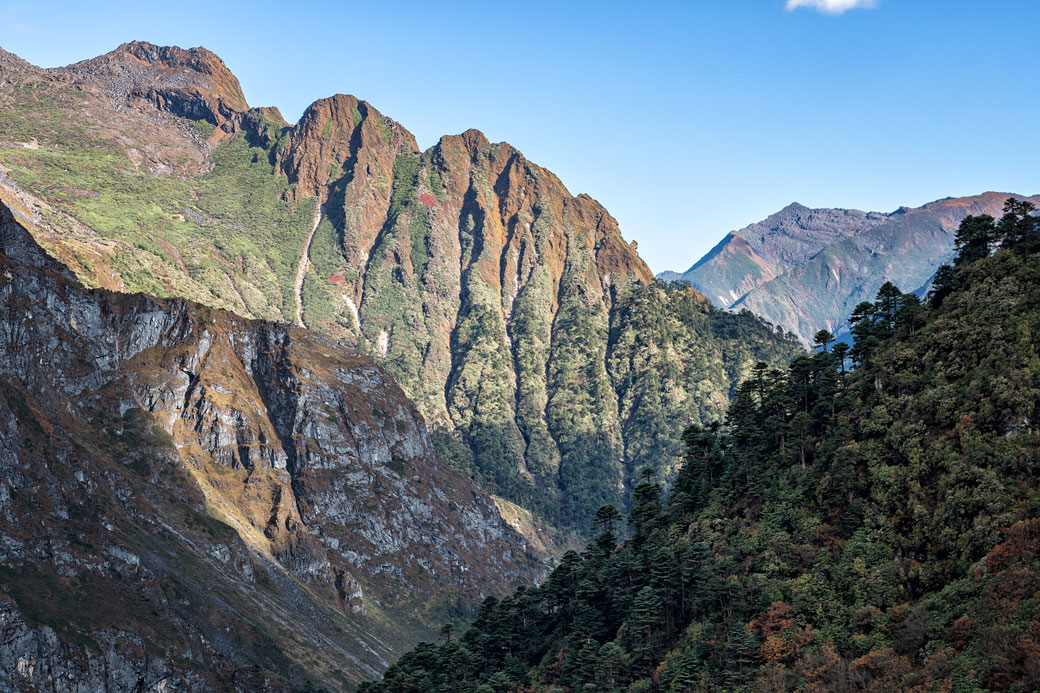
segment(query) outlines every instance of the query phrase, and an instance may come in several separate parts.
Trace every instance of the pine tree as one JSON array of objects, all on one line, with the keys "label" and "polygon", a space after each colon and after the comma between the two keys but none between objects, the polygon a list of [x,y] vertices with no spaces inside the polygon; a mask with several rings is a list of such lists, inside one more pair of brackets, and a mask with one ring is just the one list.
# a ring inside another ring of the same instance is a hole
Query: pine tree
[{"label": "pine tree", "polygon": [[994,218],[988,215],[980,215],[978,216],[969,216],[963,219],[956,233],[954,246],[958,253],[955,259],[955,266],[960,266],[988,256],[994,243],[1001,240],[994,225]]},{"label": "pine tree", "polygon": [[834,335],[826,329],[821,329],[814,335],[814,346],[821,347],[823,352],[827,352],[827,345],[834,341]]},{"label": "pine tree", "polygon": [[656,665],[659,651],[662,604],[660,596],[653,588],[646,586],[637,595],[632,609],[631,630],[633,660],[636,665],[648,672]]}]

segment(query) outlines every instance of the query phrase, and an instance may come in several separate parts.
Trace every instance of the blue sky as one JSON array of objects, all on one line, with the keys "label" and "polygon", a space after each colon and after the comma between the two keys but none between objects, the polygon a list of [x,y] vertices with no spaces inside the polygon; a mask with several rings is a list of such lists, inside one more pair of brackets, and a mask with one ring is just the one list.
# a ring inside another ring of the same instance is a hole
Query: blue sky
[{"label": "blue sky", "polygon": [[0,2],[0,45],[40,66],[57,66],[101,54],[128,40],[211,48],[236,72],[251,105],[275,105],[293,122],[312,100],[338,92],[356,94],[410,129],[424,148],[441,136],[476,126],[494,141],[505,140],[560,176],[572,193],[587,192],[608,207],[654,271],[687,268],[728,231],[755,222],[790,202],[888,211],[942,197],[996,190],[1040,194],[1040,94],[1035,81],[1040,65],[1040,2],[1029,0],[705,0],[682,2],[423,2],[311,3],[233,2]]}]

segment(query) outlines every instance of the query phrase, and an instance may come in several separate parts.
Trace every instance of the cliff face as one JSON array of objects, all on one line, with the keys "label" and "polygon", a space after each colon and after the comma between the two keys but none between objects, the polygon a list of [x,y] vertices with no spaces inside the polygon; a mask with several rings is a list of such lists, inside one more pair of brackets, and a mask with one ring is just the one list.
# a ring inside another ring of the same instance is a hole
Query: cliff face
[{"label": "cliff face", "polygon": [[[0,188],[40,217],[32,233],[88,285],[187,298],[252,317],[295,322],[356,346],[385,366],[431,424],[440,453],[501,497],[503,511],[515,517],[513,502],[582,531],[597,501],[623,503],[638,456],[629,450],[632,437],[646,431],[630,417],[648,415],[624,404],[614,340],[627,329],[617,307],[652,286],[654,278],[607,211],[588,195],[572,196],[559,179],[505,143],[493,144],[475,130],[448,137],[422,153],[409,132],[365,102],[343,94],[314,102],[297,125],[288,127],[272,109],[247,109],[217,60],[201,50],[149,48],[119,49],[109,56],[28,77],[11,69],[0,73],[50,99],[44,107],[13,86],[0,94],[11,106],[0,114],[1,163]],[[693,390],[712,404],[701,416],[714,416],[755,355],[734,347],[704,322],[677,320],[701,330],[722,363],[707,372],[688,373],[681,387],[663,379],[660,388],[680,387],[676,401],[690,402]],[[168,101],[134,95],[192,89],[206,109],[171,108]],[[662,448],[675,451],[652,465],[669,470],[677,460],[678,443],[670,439]],[[674,438],[657,414],[651,429]],[[682,353],[669,343],[662,350],[677,362]],[[759,325],[755,338],[774,339]],[[135,87],[123,89],[127,71]]]},{"label": "cliff face", "polygon": [[889,280],[907,292],[924,288],[938,267],[952,256],[955,231],[965,216],[984,214],[999,217],[1008,194],[990,192],[976,196],[938,200],[918,208],[903,208],[890,214],[839,209],[810,209],[796,203],[761,222],[731,233],[680,277],[708,295],[721,308],[746,309],[798,335],[807,344],[817,330],[827,329],[839,335],[848,331],[846,319],[858,303],[873,299],[879,287]]},{"label": "cliff face", "polygon": [[152,104],[160,110],[196,120],[206,120],[228,132],[232,131],[237,115],[248,110],[245,98],[237,79],[217,56],[204,48],[183,49],[176,47],[156,46],[146,42],[135,41],[120,46],[111,53],[50,72],[83,90],[92,91],[100,88],[104,96],[116,103],[142,101]]},{"label": "cliff face", "polygon": [[188,689],[259,688],[266,677],[274,688],[298,687],[308,681],[334,688],[380,671],[393,656],[446,618],[443,608],[461,609],[534,574],[522,540],[502,522],[491,499],[435,458],[423,420],[392,379],[370,360],[307,330],[250,320],[182,301],[87,290],[40,248],[7,206],[0,208],[0,435],[0,679],[5,686],[63,690],[54,680],[64,677],[88,688],[124,689],[126,680],[149,686],[171,675]]}]

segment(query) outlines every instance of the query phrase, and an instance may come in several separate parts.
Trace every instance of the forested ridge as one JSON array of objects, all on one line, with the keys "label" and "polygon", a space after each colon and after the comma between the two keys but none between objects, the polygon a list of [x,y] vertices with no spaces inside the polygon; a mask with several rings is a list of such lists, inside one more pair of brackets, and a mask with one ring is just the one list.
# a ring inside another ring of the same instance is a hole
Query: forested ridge
[{"label": "forested ridge", "polygon": [[762,365],[740,386],[724,421],[685,430],[686,460],[667,500],[649,469],[636,486],[627,521],[610,505],[591,518],[599,537],[582,552],[568,552],[544,584],[486,600],[473,624],[458,636],[445,627],[443,643],[421,645],[390,668],[381,682],[362,684],[362,692],[455,691],[892,691],[1032,691],[1040,687],[1040,518],[1037,411],[1040,394],[1040,229],[1031,204],[1010,200],[1000,221],[987,216],[968,217],[957,232],[957,261],[940,271],[927,303],[886,284],[873,302],[859,304],[852,318],[855,346],[833,345],[826,331],[817,335],[817,353],[796,358],[785,372]]}]

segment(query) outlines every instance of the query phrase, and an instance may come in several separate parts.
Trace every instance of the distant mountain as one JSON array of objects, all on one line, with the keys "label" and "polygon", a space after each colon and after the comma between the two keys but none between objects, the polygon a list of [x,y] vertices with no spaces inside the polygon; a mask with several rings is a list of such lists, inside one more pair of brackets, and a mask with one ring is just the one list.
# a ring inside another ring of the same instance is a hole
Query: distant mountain
[{"label": "distant mountain", "polygon": [[992,192],[972,197],[942,199],[914,209],[904,207],[891,214],[840,209],[811,209],[795,203],[760,222],[730,233],[690,269],[678,276],[672,272],[657,275],[663,279],[677,278],[690,283],[721,308],[746,309],[808,341],[820,329],[828,329],[839,335],[847,331],[846,319],[856,304],[873,298],[878,288],[887,280],[910,292],[926,287],[937,267],[952,256],[954,231],[966,215],[990,214],[998,217],[1009,194]]},{"label": "distant mountain", "polygon": [[[275,109],[249,109],[237,81],[218,57],[202,48],[182,50],[137,42],[66,68],[44,71],[5,53],[0,59],[0,189],[39,212],[35,238],[90,286],[186,298],[251,317],[302,324],[361,349],[387,368],[430,423],[440,454],[495,493],[503,513],[527,529],[527,510],[569,529],[587,530],[588,511],[605,502],[624,504],[633,480],[646,465],[670,475],[682,450],[673,417],[688,421],[718,417],[739,380],[757,360],[785,363],[799,348],[754,319],[721,314],[699,295],[664,292],[608,212],[588,195],[572,195],[558,178],[506,143],[492,143],[475,130],[444,138],[424,152],[405,128],[353,96],[338,95],[314,102],[295,126],[287,124]],[[650,346],[652,358],[629,351],[647,329],[667,340]]]},{"label": "distant mountain", "polygon": [[797,203],[793,203],[762,221],[730,234],[680,277],[695,286],[719,307],[728,308],[753,289],[781,274],[789,267],[802,263],[836,240],[853,236],[884,221],[887,215],[840,209],[811,209]]}]

